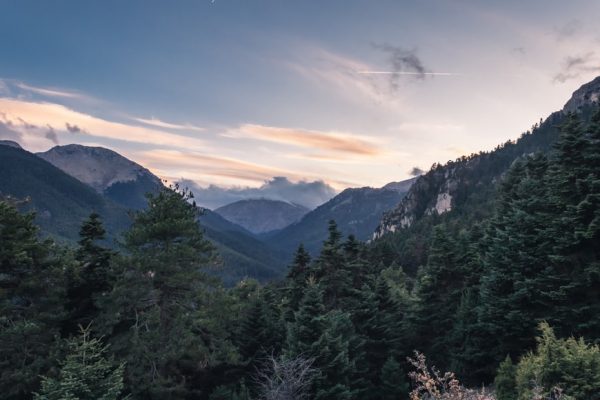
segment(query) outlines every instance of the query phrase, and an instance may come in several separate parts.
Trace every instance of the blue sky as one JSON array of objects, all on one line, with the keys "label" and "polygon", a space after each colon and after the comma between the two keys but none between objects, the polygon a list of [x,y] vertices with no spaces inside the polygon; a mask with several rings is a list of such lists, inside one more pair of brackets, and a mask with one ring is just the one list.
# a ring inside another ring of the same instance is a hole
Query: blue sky
[{"label": "blue sky", "polygon": [[376,186],[407,178],[412,167],[428,168],[433,162],[442,162],[514,139],[542,117],[562,107],[574,89],[600,74],[600,28],[595,20],[600,13],[600,2],[594,1],[308,1],[201,0],[187,1],[1,1],[0,9],[0,138],[17,139],[27,150],[42,151],[56,144],[78,143],[110,147],[170,180],[186,179],[204,185],[259,187],[277,175],[293,182],[322,180],[339,190],[349,186]]}]

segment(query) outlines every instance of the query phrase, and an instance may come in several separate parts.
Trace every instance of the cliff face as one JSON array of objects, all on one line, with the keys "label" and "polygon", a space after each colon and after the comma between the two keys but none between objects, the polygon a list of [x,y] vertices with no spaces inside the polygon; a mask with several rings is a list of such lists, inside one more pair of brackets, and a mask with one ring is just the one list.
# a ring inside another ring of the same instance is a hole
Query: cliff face
[{"label": "cliff face", "polygon": [[592,81],[583,85],[577,90],[573,94],[569,101],[565,105],[562,112],[574,112],[579,110],[583,107],[587,106],[593,103],[600,103],[600,76]]},{"label": "cliff face", "polygon": [[411,226],[415,221],[426,215],[441,214],[451,211],[455,203],[455,198],[462,196],[459,192],[467,186],[481,186],[492,178],[483,175],[479,181],[472,176],[480,163],[479,156],[472,158],[450,163],[444,166],[438,166],[416,180],[406,195],[396,208],[384,214],[380,224],[372,236],[374,240],[389,232],[394,232],[400,229]]},{"label": "cliff face", "polygon": [[[485,214],[487,208],[491,208],[492,193],[495,189],[496,184],[514,161],[518,157],[538,151],[547,152],[558,136],[558,126],[569,112],[581,113],[585,119],[587,112],[598,103],[600,98],[600,76],[575,91],[562,110],[551,114],[543,123],[534,127],[532,131],[523,134],[519,140],[507,142],[490,152],[484,152],[455,160],[443,165],[436,165],[427,173],[419,177],[399,204],[392,210],[385,213],[372,238],[377,239],[388,233],[392,233],[411,226],[420,219],[426,216],[436,214],[441,215],[452,211],[470,213],[472,209],[478,208],[479,215]],[[476,214],[473,218],[479,218]]]}]

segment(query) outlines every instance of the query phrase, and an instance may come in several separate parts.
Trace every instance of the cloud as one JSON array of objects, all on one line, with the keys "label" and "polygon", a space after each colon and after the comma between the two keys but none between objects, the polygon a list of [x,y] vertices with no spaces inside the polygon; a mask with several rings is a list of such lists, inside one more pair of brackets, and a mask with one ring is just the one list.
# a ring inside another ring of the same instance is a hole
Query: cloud
[{"label": "cloud", "polygon": [[140,122],[144,124],[161,128],[180,130],[187,130],[198,131],[200,132],[205,131],[205,128],[186,123],[187,124],[177,124],[163,121],[157,118],[151,117],[150,119],[136,118],[132,118],[136,121]]},{"label": "cloud", "polygon": [[558,41],[565,40],[571,38],[576,35],[582,30],[583,26],[583,21],[576,19],[574,19],[569,21],[563,25],[558,27],[554,27],[553,31],[554,35]]},{"label": "cloud", "polygon": [[300,180],[304,177],[294,172],[287,170],[244,161],[228,157],[210,155],[196,152],[157,149],[138,153],[140,162],[151,169],[156,170],[166,177],[187,177],[200,180],[204,177],[209,176],[224,178],[229,178],[234,181],[257,182],[262,182],[274,176],[286,176]]},{"label": "cloud", "polygon": [[389,71],[371,71],[374,72],[378,72],[389,73],[389,81],[390,87],[394,92],[398,90],[399,84],[399,80],[402,75],[406,75],[416,78],[414,79],[424,80],[428,73],[422,61],[417,55],[417,49],[410,49],[410,50],[384,43],[385,44],[373,44],[374,48],[388,54],[388,66],[392,69]]},{"label": "cloud", "polygon": [[73,133],[86,133],[85,131],[78,126],[76,125],[72,125],[67,122],[65,125],[68,132]]},{"label": "cloud", "polygon": [[591,72],[596,72],[600,71],[600,61],[594,52],[588,52],[583,54],[571,56],[568,56],[563,59],[563,63],[561,71],[554,76],[553,81],[563,83],[569,80],[578,78],[583,74]]},{"label": "cloud", "polygon": [[416,177],[421,175],[425,173],[425,171],[419,167],[418,166],[414,166],[409,172],[409,175],[413,177]]},{"label": "cloud", "polygon": [[52,97],[74,99],[78,99],[80,100],[85,99],[89,99],[89,97],[85,95],[78,92],[64,90],[64,89],[49,88],[39,87],[29,85],[22,82],[16,82],[15,86],[23,90],[34,93],[44,96],[48,97]]},{"label": "cloud", "polygon": [[95,137],[138,143],[161,146],[197,149],[206,147],[204,142],[193,137],[170,133],[159,130],[111,121],[76,111],[59,104],[44,102],[35,102],[11,98],[0,98],[0,108],[7,118],[16,121],[28,121],[31,125],[42,126],[50,125],[60,134],[58,127],[66,127],[62,132],[79,133]]},{"label": "cloud", "polygon": [[300,147],[350,154],[358,156],[376,156],[382,154],[383,150],[371,139],[360,136],[347,133],[337,132],[328,132],[300,129],[277,127],[253,124],[244,124],[235,131],[224,134],[225,136],[234,137],[243,137],[290,145]]},{"label": "cloud", "polygon": [[395,106],[396,99],[391,98],[387,89],[387,83],[378,76],[362,74],[358,71],[374,70],[373,66],[362,61],[328,51],[318,47],[310,46],[301,52],[302,57],[284,62],[286,66],[320,88],[327,87],[328,93],[332,91],[339,94],[344,99],[362,104],[366,98],[379,106],[384,105]]},{"label": "cloud", "polygon": [[233,202],[245,199],[265,198],[299,204],[312,209],[322,204],[335,196],[336,192],[333,188],[326,183],[319,180],[310,182],[304,181],[292,182],[286,177],[279,176],[266,180],[261,186],[256,188],[248,187],[239,187],[229,188],[213,185],[206,187],[201,187],[194,182],[189,180],[181,180],[180,185],[190,188],[194,194],[197,204],[209,208],[214,209]]},{"label": "cloud", "polygon": [[22,144],[22,133],[14,129],[13,125],[10,121],[2,120],[2,114],[0,114],[0,139],[5,140],[9,140],[17,142]]},{"label": "cloud", "polygon": [[59,143],[58,137],[55,130],[49,125],[48,124],[48,129],[45,134],[45,138],[51,141],[52,142],[56,145],[60,144]]}]

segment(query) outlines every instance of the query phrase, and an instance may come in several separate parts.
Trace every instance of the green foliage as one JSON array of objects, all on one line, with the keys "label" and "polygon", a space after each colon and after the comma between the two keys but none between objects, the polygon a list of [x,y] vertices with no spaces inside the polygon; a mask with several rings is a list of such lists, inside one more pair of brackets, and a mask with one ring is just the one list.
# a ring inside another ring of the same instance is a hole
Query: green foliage
[{"label": "green foliage", "polygon": [[496,396],[498,400],[517,400],[516,377],[516,367],[508,355],[505,360],[499,366],[494,383]]},{"label": "green foliage", "polygon": [[525,355],[517,365],[516,376],[516,384],[519,400],[530,400],[536,389],[540,389],[543,395],[549,395],[554,388],[559,388],[570,398],[576,400],[592,400],[600,398],[600,348],[595,345],[589,345],[582,339],[576,339],[572,337],[567,339],[558,339],[555,335],[553,329],[546,323],[540,323],[541,336],[537,338],[538,343],[535,351]]},{"label": "green foliage", "polygon": [[39,382],[39,376],[49,370],[55,363],[53,357],[56,350],[55,339],[60,332],[60,325],[64,316],[65,291],[63,268],[72,261],[51,241],[38,239],[38,229],[33,222],[35,216],[31,214],[20,214],[13,204],[0,200],[0,387],[0,391],[5,399],[20,399],[29,398],[33,390],[37,389]]},{"label": "green foliage", "polygon": [[126,376],[128,384],[135,396],[142,396],[147,398],[182,397],[192,392],[189,375],[195,373],[200,365],[230,357],[230,352],[225,350],[229,345],[226,341],[216,340],[212,343],[206,342],[205,335],[212,327],[203,322],[203,314],[199,313],[198,306],[204,303],[203,292],[211,286],[213,281],[202,271],[212,259],[212,245],[205,240],[197,222],[197,208],[189,202],[189,193],[175,189],[166,188],[156,195],[148,195],[148,209],[135,213],[132,227],[124,236],[124,244],[127,254],[115,268],[120,271],[110,296],[103,304],[104,325],[115,352],[127,362]]},{"label": "green foliage", "polygon": [[69,341],[69,352],[62,364],[57,377],[43,377],[41,390],[34,395],[34,400],[115,400],[127,398],[122,396],[124,385],[123,381],[124,363],[116,366],[112,359],[107,358],[107,348],[99,339],[90,337],[90,330],[81,328],[81,336]]},{"label": "green foliage", "polygon": [[76,251],[75,256],[77,263],[69,272],[67,276],[67,307],[70,314],[66,330],[67,335],[77,333],[78,326],[86,326],[96,319],[99,311],[97,303],[97,297],[106,295],[111,289],[110,279],[111,277],[110,264],[113,253],[108,249],[102,246],[101,242],[105,240],[106,233],[101,221],[100,216],[96,213],[92,213],[82,225],[80,232],[79,246]]},{"label": "green foliage", "polygon": [[402,369],[399,363],[392,357],[387,359],[382,368],[380,377],[381,385],[380,392],[377,398],[384,400],[396,400],[408,397],[409,389],[409,385],[405,378],[406,374]]}]

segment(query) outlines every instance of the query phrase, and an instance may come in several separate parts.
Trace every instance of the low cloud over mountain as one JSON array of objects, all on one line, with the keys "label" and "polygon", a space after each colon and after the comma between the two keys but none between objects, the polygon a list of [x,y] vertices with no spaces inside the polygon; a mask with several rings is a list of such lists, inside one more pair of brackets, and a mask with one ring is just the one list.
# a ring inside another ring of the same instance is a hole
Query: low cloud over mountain
[{"label": "low cloud over mountain", "polygon": [[307,181],[291,182],[287,177],[273,177],[258,188],[242,187],[226,188],[214,185],[206,187],[201,187],[194,182],[189,180],[182,180],[179,182],[181,186],[190,188],[195,195],[195,199],[198,205],[212,209],[237,201],[245,199],[260,198],[279,200],[302,205],[310,209],[312,209],[332,198],[336,193],[335,189],[322,181],[305,182]]}]

